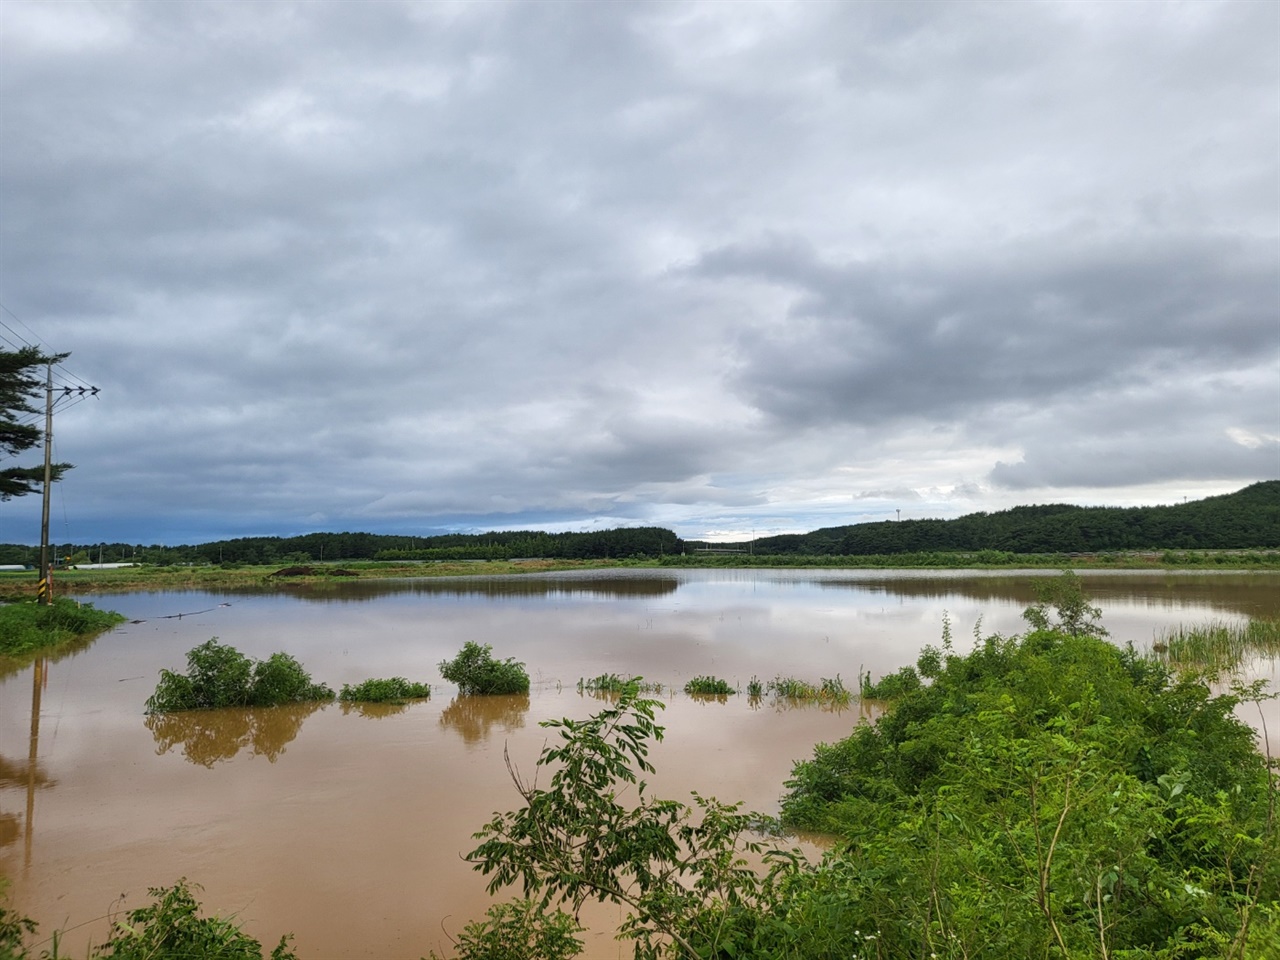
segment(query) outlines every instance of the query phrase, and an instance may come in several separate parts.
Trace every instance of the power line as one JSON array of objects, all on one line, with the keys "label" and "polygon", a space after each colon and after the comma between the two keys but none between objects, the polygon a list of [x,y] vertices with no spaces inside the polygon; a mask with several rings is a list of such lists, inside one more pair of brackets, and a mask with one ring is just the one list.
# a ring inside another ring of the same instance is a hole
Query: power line
[{"label": "power line", "polygon": [[[35,342],[29,340],[0,319],[0,327],[8,332],[9,336],[0,336],[7,344],[17,349],[32,347],[43,350],[47,354],[53,353],[50,349],[28,325],[0,300],[0,309],[29,333]],[[71,386],[76,389],[82,386],[87,389],[93,386],[84,379],[59,365],[54,379],[60,386]]]}]

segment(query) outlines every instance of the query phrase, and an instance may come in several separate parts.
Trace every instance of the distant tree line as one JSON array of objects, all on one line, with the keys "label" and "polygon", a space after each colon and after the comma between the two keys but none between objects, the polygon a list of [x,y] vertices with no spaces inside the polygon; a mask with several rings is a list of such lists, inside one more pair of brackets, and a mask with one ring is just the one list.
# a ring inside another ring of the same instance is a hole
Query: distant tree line
[{"label": "distant tree line", "polygon": [[[683,542],[671,531],[653,526],[577,533],[546,533],[538,531],[514,531],[422,537],[360,533],[314,533],[291,537],[246,537],[194,545],[169,546],[114,543],[55,545],[58,563],[134,562],[161,565],[186,564],[264,564],[367,560],[492,560],[523,558],[564,558],[571,559],[656,558],[683,551]],[[38,547],[4,544],[0,546],[0,564],[34,564],[38,559]]]},{"label": "distant tree line", "polygon": [[637,527],[578,533],[548,533],[537,531],[496,532],[477,535],[449,535],[419,539],[416,546],[383,549],[374,558],[394,560],[557,558],[562,559],[599,559],[636,557],[655,558],[683,552],[684,544],[672,531],[657,527]]},{"label": "distant tree line", "polygon": [[[59,562],[136,562],[160,565],[185,564],[273,564],[366,560],[496,560],[526,558],[582,559],[669,558],[683,554],[727,565],[762,561],[766,557],[883,557],[914,555],[933,567],[958,554],[970,554],[973,562],[998,564],[1020,554],[1055,555],[1125,551],[1251,550],[1280,548],[1280,481],[1259,482],[1236,492],[1177,505],[1133,508],[1083,507],[1062,504],[1018,507],[993,513],[976,513],[950,520],[911,520],[876,522],[820,529],[811,533],[760,538],[750,546],[751,557],[698,554],[699,549],[718,545],[682,540],[672,531],[657,527],[637,527],[578,533],[511,531],[417,537],[363,533],[314,533],[291,537],[248,537],[193,545],[171,546],[116,543],[55,545]],[[35,564],[38,559],[38,547],[0,543],[0,564]],[[731,545],[747,550],[747,543]]]},{"label": "distant tree line", "polygon": [[1265,481],[1230,494],[1177,505],[1133,508],[1083,507],[1063,504],[1019,507],[992,513],[976,513],[950,520],[910,520],[869,523],[821,529],[810,533],[756,539],[752,551],[758,555],[885,555],[906,553],[999,551],[1018,554],[1089,553],[1137,550],[1183,550],[1272,548],[1280,546],[1280,481]]}]

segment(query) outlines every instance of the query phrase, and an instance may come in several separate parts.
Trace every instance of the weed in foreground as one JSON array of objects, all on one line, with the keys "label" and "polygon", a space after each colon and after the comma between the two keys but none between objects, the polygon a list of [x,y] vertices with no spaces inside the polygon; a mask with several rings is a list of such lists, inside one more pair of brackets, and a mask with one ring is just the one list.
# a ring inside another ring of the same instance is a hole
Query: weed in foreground
[{"label": "weed in foreground", "polygon": [[[112,918],[110,938],[104,943],[93,947],[88,956],[93,960],[237,960],[264,960],[263,949],[259,941],[244,933],[234,921],[215,916],[199,917],[200,905],[183,877],[171,887],[148,889],[153,903]],[[60,952],[57,931],[47,942],[52,945],[38,954],[23,942],[34,937],[37,924],[0,906],[0,957],[4,960],[61,960],[69,956]],[[299,960],[289,945],[290,937],[285,935],[267,956],[271,960]]]}]

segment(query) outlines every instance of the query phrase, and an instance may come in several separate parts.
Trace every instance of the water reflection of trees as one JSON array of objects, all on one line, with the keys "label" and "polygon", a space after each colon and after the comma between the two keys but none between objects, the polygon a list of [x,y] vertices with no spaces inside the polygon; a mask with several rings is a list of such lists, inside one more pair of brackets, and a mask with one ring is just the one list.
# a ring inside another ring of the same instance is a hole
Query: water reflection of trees
[{"label": "water reflection of trees", "polygon": [[253,756],[263,756],[274,763],[296,737],[304,721],[313,713],[325,706],[315,702],[272,707],[185,711],[150,715],[144,720],[157,745],[157,754],[161,756],[180,744],[184,758],[192,763],[207,767],[231,759],[247,748]]},{"label": "water reflection of trees", "polygon": [[457,696],[443,711],[440,718],[441,725],[460,734],[466,743],[471,744],[482,742],[490,737],[495,726],[505,733],[523,728],[526,714],[531,703],[528,694],[518,695]]},{"label": "water reflection of trees", "polygon": [[88,650],[103,633],[99,633],[62,643],[52,650],[44,649],[16,656],[0,656],[0,682],[29,669],[37,661],[47,664],[56,663],[73,658]]},{"label": "water reflection of trees", "polygon": [[349,702],[345,701],[339,704],[343,715],[347,716],[352,714],[371,719],[379,719],[404,713],[408,710],[410,703],[398,703]]},{"label": "water reflection of trees", "polygon": [[[1094,601],[1117,601],[1167,608],[1189,605],[1203,605],[1215,610],[1256,617],[1280,615],[1280,591],[1260,589],[1260,575],[1245,573],[1143,573],[1105,572],[1091,577],[1087,571],[1080,571],[1087,591]],[[824,578],[813,581],[822,589],[851,590],[900,598],[942,600],[957,596],[980,601],[1010,601],[1028,605],[1037,599],[1033,581],[1057,575],[1051,571],[1027,571],[1019,574],[988,576],[932,576],[890,577],[873,575]]]},{"label": "water reflection of trees", "polygon": [[594,596],[602,598],[623,597],[655,598],[673,594],[679,589],[681,580],[668,575],[621,576],[613,575],[574,575],[511,574],[483,577],[424,577],[419,579],[333,580],[226,586],[211,586],[200,590],[204,594],[223,596],[258,596],[287,595],[298,599],[322,602],[357,602],[402,595],[497,598]]}]

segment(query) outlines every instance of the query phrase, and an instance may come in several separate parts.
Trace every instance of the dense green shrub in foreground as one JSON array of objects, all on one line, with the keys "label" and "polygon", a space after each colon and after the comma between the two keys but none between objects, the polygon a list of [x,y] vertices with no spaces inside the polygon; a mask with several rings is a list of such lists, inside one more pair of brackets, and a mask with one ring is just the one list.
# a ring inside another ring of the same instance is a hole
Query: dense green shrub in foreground
[{"label": "dense green shrub in foreground", "polygon": [[402,677],[385,678],[372,678],[355,685],[344,684],[338,698],[342,702],[382,703],[399,704],[412,699],[425,699],[431,696],[430,684],[413,683]]},{"label": "dense green shrub in foreground", "polygon": [[530,680],[523,663],[510,659],[499,661],[491,657],[491,645],[480,645],[468,641],[454,659],[443,661],[439,664],[440,673],[445,680],[456,683],[461,695],[508,694],[528,693],[530,686]]},{"label": "dense green shrub in foreground", "polygon": [[82,603],[64,597],[54,599],[52,604],[45,605],[32,601],[22,601],[0,604],[0,655],[18,656],[105,631],[123,622],[125,617],[112,611],[96,610],[92,604]]},{"label": "dense green shrub in foreground", "polygon": [[284,653],[273,653],[267,660],[255,662],[231,646],[220,644],[215,638],[187,652],[188,673],[184,675],[163,669],[155,693],[146,701],[146,712],[151,713],[226,707],[256,707],[334,699],[334,692],[326,685],[313,683],[310,676],[297,660]]},{"label": "dense green shrub in foreground", "polygon": [[902,685],[885,716],[796,766],[782,808],[786,821],[843,837],[842,845],[815,874],[789,878],[781,898],[833,928],[873,930],[887,957],[905,954],[924,943],[941,957],[1067,956],[1212,957],[1280,956],[1280,933],[1274,923],[1280,880],[1273,773],[1255,745],[1254,731],[1232,714],[1241,699],[1262,696],[1257,689],[1215,696],[1203,677],[1173,674],[1156,661],[1116,647],[1087,631],[1036,630],[1022,638],[988,637],[965,657],[947,651],[933,684]]},{"label": "dense green shrub in foreground", "polygon": [[548,904],[608,900],[631,911],[622,928],[640,958],[749,957],[765,960],[845,960],[857,958],[1109,958],[1177,960],[1280,957],[1280,852],[1273,768],[1256,748],[1253,730],[1233,715],[1236,704],[1265,697],[1259,686],[1216,695],[1205,676],[1172,673],[1158,661],[1107,643],[1092,608],[1067,583],[1053,620],[1046,601],[1028,611],[1035,629],[1023,637],[979,639],[968,655],[927,647],[912,683],[901,684],[882,717],[796,766],[782,810],[787,821],[837,836],[836,844],[816,866],[779,849],[765,853],[768,872],[751,869],[742,854],[760,845],[756,831],[768,820],[702,797],[696,808],[648,796],[636,772],[649,771],[647,744],[663,732],[652,720],[656,704],[625,690],[617,704],[586,721],[553,721],[561,742],[544,750],[537,766],[553,771],[545,789],[538,778],[514,778],[524,806],[490,821],[469,857],[491,880],[491,891],[516,882]]}]

